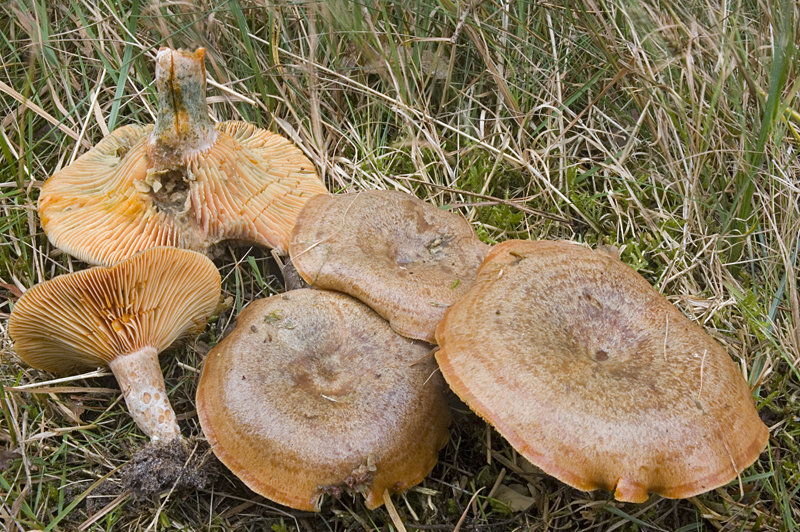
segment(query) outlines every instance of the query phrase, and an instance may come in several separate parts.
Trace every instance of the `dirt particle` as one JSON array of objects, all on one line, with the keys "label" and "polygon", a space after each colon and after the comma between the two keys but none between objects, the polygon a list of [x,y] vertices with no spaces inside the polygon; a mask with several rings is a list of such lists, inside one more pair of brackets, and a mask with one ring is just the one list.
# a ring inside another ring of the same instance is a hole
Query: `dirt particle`
[{"label": "dirt particle", "polygon": [[160,186],[157,190],[152,189],[150,193],[153,203],[159,212],[165,212],[171,215],[176,215],[185,211],[185,206],[189,193],[189,180],[187,179],[185,167],[160,173],[156,176]]},{"label": "dirt particle", "polygon": [[121,474],[122,488],[131,490],[135,498],[152,498],[174,488],[178,491],[200,489],[205,486],[209,476],[216,474],[217,466],[206,443],[200,444],[190,458],[182,440],[177,439],[166,443],[150,443],[135,454],[127,465],[123,467]]},{"label": "dirt particle", "polygon": [[130,148],[128,142],[117,147],[115,151],[115,156],[121,159],[126,156]]}]

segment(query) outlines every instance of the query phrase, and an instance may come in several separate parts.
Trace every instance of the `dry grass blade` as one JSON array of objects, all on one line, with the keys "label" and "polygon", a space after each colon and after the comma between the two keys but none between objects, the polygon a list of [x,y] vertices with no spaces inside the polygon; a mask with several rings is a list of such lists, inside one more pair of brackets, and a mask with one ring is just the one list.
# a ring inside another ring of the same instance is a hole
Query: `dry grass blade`
[{"label": "dry grass blade", "polygon": [[385,490],[382,497],[387,510],[393,523],[398,531],[399,532],[407,532],[405,527],[395,507],[392,502],[391,497],[388,490]]},{"label": "dry grass blade", "polygon": [[0,91],[4,92],[20,103],[24,109],[29,109],[46,120],[61,131],[80,143],[86,149],[91,148],[91,143],[85,139],[80,134],[76,133],[66,126],[60,121],[17,91],[2,81],[0,81]]}]

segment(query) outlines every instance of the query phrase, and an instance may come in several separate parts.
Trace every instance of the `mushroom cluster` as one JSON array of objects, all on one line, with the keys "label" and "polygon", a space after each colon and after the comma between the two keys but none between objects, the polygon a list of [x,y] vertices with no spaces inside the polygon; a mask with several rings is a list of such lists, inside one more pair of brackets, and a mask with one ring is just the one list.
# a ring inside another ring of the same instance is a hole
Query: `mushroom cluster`
[{"label": "mushroom cluster", "polygon": [[391,493],[401,492],[421,482],[436,462],[437,451],[446,444],[449,413],[443,397],[444,383],[430,354],[435,328],[447,308],[468,290],[489,247],[480,242],[471,226],[459,215],[442,211],[410,195],[394,191],[367,191],[354,194],[314,197],[302,208],[288,246],[292,263],[313,289],[296,290],[251,303],[239,316],[235,330],[211,351],[205,362],[196,397],[201,426],[217,456],[253,490],[273,500],[300,509],[319,511],[324,494],[362,493],[369,509],[383,504]]},{"label": "mushroom cluster", "polygon": [[[688,497],[730,482],[757,458],[769,438],[746,383],[725,350],[614,255],[565,242],[507,241],[492,248],[481,242],[466,219],[401,192],[380,190],[329,196],[309,161],[285,139],[242,122],[212,123],[206,109],[203,52],[160,50],[155,72],[160,108],[155,127],[125,126],[45,183],[38,203],[42,225],[55,246],[89,263],[107,265],[55,278],[32,288],[15,304],[8,328],[19,356],[32,366],[57,373],[106,364],[114,371],[136,424],[155,441],[178,441],[180,432],[168,400],[157,354],[185,336],[199,333],[219,302],[221,276],[206,255],[222,240],[242,240],[288,252],[300,276],[311,286],[250,303],[238,317],[236,328],[206,357],[197,392],[198,417],[215,455],[256,492],[294,508],[319,511],[323,496],[357,491],[372,509],[426,477],[448,437],[449,411],[443,398],[445,383],[535,466],[581,490],[608,489],[621,501],[643,502],[651,492],[670,498]],[[441,347],[432,359],[433,342]]]}]

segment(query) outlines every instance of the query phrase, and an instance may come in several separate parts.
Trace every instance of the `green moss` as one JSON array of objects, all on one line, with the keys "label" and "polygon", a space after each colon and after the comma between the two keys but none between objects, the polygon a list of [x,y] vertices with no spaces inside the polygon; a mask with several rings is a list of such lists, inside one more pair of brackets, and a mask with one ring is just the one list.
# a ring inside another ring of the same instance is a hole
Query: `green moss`
[{"label": "green moss", "polygon": [[515,513],[506,505],[494,498],[488,499],[490,507],[493,512],[498,514],[504,517],[509,517]]},{"label": "green moss", "polygon": [[483,207],[478,210],[478,219],[483,223],[488,224],[503,230],[517,230],[521,225],[525,218],[525,213],[519,210],[513,208],[507,205],[497,205],[489,207]]},{"label": "green moss", "polygon": [[449,498],[444,501],[447,515],[451,516],[455,516],[461,514],[456,503],[455,499]]},{"label": "green moss", "polygon": [[272,532],[289,532],[290,529],[288,528],[283,519],[280,519],[280,521],[281,522],[272,524],[271,527]]}]

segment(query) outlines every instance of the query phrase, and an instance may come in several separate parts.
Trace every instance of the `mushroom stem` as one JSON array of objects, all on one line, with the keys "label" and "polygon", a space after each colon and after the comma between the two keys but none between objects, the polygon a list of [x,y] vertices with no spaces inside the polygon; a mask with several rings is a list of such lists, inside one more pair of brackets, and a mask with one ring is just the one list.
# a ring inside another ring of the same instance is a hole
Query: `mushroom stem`
[{"label": "mushroom stem", "polygon": [[177,424],[176,417],[168,399],[156,348],[148,346],[131,353],[119,356],[108,364],[119,384],[129,410],[139,428],[149,436],[152,442],[167,442],[180,437],[180,430]]},{"label": "mushroom stem", "polygon": [[219,134],[208,114],[208,108],[206,100],[206,78],[204,64],[205,49],[200,48],[195,52],[163,48],[157,53],[156,64],[156,81],[159,103],[159,111],[151,137],[151,143],[148,150],[150,172],[164,172],[177,169],[187,164],[192,155],[207,151],[215,142]]}]

